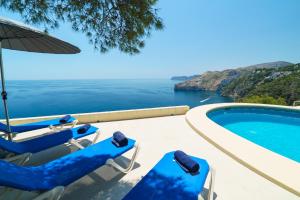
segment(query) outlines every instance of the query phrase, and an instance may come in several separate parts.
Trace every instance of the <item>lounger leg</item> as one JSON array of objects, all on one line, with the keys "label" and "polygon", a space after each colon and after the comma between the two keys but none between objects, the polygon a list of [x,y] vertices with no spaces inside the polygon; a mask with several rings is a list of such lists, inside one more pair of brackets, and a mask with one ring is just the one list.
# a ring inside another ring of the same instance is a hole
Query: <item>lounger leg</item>
[{"label": "lounger leg", "polygon": [[135,150],[132,156],[130,163],[129,163],[127,168],[124,168],[122,167],[118,164],[112,159],[108,159],[106,162],[107,165],[111,165],[112,166],[123,173],[129,173],[132,169],[134,165],[137,155],[139,151],[139,144],[136,143],[134,147],[135,149]]},{"label": "lounger leg", "polygon": [[18,133],[14,132],[11,133],[12,138],[16,137]]},{"label": "lounger leg", "polygon": [[198,194],[198,200],[205,200],[201,194],[202,193]]},{"label": "lounger leg", "polygon": [[[11,134],[12,138],[16,137],[18,133],[16,132],[11,132]],[[8,134],[4,134],[0,136],[4,138],[7,139],[8,139]]]},{"label": "lounger leg", "polygon": [[80,149],[84,149],[85,147],[81,145],[78,141],[72,138],[72,139],[69,140],[69,143],[75,146]]},{"label": "lounger leg", "polygon": [[96,131],[96,135],[93,140],[91,144],[95,144],[99,138],[99,137],[101,133],[99,129]]},{"label": "lounger leg", "polygon": [[208,200],[213,200],[214,187],[215,181],[215,170],[211,165],[210,168],[210,180],[209,187]]},{"label": "lounger leg", "polygon": [[71,127],[72,128],[74,128],[77,124],[79,121],[77,119],[73,121]]},{"label": "lounger leg", "polygon": [[8,162],[12,162],[18,165],[22,165],[26,163],[30,158],[33,155],[30,153],[26,153],[19,155],[4,159],[5,160]]},{"label": "lounger leg", "polygon": [[64,187],[63,186],[59,186],[57,187],[56,187],[51,190],[44,193],[43,193],[37,197],[32,200],[56,200],[60,199],[64,191]]},{"label": "lounger leg", "polygon": [[[78,141],[72,138],[72,139],[69,140],[69,143],[79,148],[80,149],[84,149],[85,147],[81,145]],[[96,135],[93,140],[91,144],[90,145],[94,144],[98,139],[101,133],[100,130],[97,130],[96,133]]]},{"label": "lounger leg", "polygon": [[200,192],[198,195],[198,200],[213,200],[214,187],[215,177],[215,171],[213,167],[211,165],[210,167],[210,176],[209,189],[207,195],[205,199],[204,198],[201,194]]}]

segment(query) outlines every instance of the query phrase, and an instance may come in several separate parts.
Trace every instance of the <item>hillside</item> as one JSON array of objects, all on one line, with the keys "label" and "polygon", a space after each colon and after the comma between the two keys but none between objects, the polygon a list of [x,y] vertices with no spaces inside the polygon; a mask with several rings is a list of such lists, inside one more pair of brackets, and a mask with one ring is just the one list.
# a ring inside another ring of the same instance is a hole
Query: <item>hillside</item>
[{"label": "hillside", "polygon": [[290,105],[294,101],[300,99],[300,64],[292,64],[285,62],[274,62],[272,63],[267,63],[240,68],[221,71],[207,72],[195,78],[175,85],[175,90],[207,90],[220,92],[222,96],[226,96],[231,97],[238,101],[243,98],[253,96],[269,96],[275,98],[275,99],[280,97],[284,99],[286,103]]},{"label": "hillside", "polygon": [[293,63],[282,61],[278,61],[274,62],[270,62],[264,63],[253,65],[246,67],[244,67],[244,69],[248,69],[252,70],[250,69],[265,68],[276,68],[288,66],[293,65]]},{"label": "hillside", "polygon": [[300,65],[299,64],[286,67],[264,69],[256,69],[251,73],[239,77],[223,87],[220,92],[224,96],[230,96],[237,100],[246,97],[255,96],[268,96],[272,97],[276,99],[280,97],[285,99],[286,103],[290,105],[295,101],[300,99]]}]

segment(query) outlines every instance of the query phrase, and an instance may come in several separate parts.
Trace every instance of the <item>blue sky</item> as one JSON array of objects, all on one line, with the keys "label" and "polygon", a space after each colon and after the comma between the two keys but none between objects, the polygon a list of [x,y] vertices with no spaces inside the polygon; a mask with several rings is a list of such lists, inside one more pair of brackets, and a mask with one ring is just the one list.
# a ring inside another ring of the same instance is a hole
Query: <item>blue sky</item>
[{"label": "blue sky", "polygon": [[[277,1],[271,0],[189,0],[160,0],[157,7],[160,8],[160,15],[164,21],[165,27],[164,31],[155,31],[150,38],[146,40],[146,45],[140,54],[132,56],[121,53],[116,49],[104,54],[94,51],[93,46],[88,43],[87,39],[83,34],[74,32],[67,23],[58,29],[50,32],[54,36],[67,41],[77,46],[83,51],[79,54],[73,55],[57,55],[30,53],[7,50],[3,51],[6,79],[88,79],[131,78],[168,78],[175,75],[187,75],[198,74],[208,70],[217,70],[279,60],[294,62],[299,62],[300,42],[300,23],[299,16],[300,0],[294,0]],[[0,15],[20,20],[18,16],[2,9]]]}]

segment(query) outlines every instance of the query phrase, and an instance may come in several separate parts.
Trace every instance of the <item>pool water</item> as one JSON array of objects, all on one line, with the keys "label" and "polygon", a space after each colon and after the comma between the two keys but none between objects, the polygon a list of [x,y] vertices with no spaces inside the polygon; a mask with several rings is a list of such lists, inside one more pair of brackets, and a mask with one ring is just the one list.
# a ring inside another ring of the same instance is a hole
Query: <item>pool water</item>
[{"label": "pool water", "polygon": [[257,107],[234,107],[230,108],[223,108],[212,111],[207,114],[210,119],[232,132],[257,144],[274,152],[298,162],[300,162],[300,112],[296,111],[281,109]]}]

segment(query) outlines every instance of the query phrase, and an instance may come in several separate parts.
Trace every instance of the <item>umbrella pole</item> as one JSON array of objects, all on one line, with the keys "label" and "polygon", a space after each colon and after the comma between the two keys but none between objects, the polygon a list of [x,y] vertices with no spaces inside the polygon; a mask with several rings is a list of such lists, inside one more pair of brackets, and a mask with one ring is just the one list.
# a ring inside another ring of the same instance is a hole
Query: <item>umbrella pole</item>
[{"label": "umbrella pole", "polygon": [[11,129],[9,121],[8,109],[7,104],[7,93],[5,89],[5,85],[4,72],[3,68],[2,53],[2,42],[0,39],[0,73],[1,77],[2,89],[1,95],[3,100],[5,115],[6,119],[7,131],[8,138],[11,142],[12,139],[11,134]]}]

